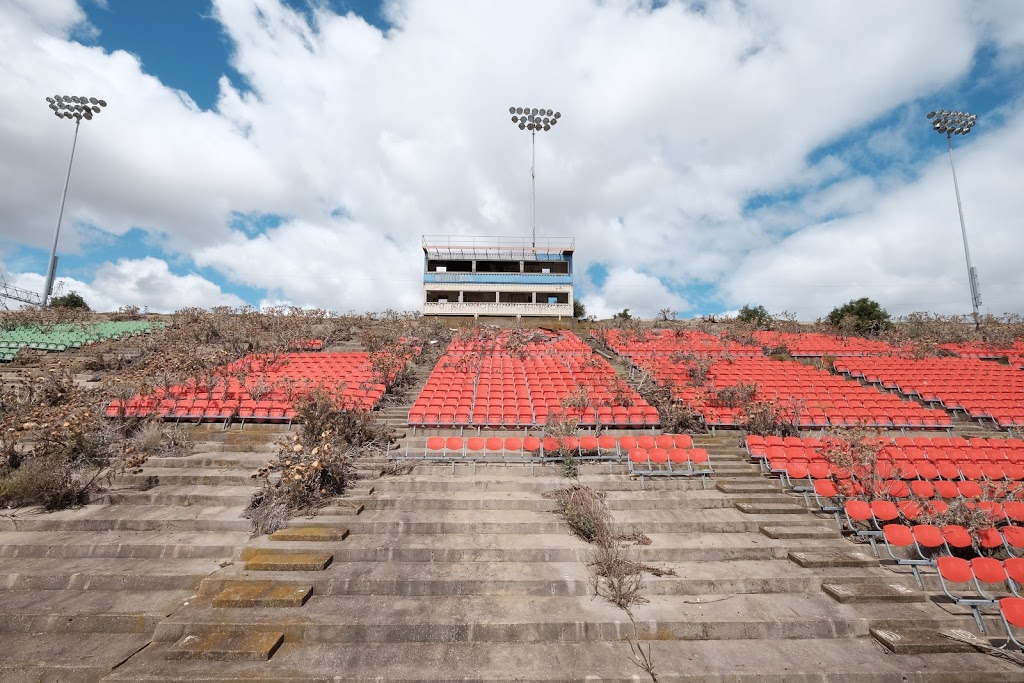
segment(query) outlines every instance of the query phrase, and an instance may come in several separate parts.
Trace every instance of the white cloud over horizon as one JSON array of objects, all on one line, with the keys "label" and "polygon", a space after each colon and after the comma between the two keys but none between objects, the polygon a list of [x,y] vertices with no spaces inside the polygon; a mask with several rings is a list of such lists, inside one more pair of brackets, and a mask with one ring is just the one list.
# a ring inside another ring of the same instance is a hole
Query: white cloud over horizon
[{"label": "white cloud over horizon", "polygon": [[[963,252],[944,141],[926,128],[920,101],[953,108],[968,97],[959,91],[984,47],[994,50],[992,78],[1005,83],[1024,61],[1024,3],[936,1],[666,3],[623,0],[504,3],[392,0],[385,7],[393,26],[384,33],[354,14],[338,15],[314,4],[313,22],[275,0],[214,0],[211,11],[234,48],[233,67],[247,83],[221,78],[217,108],[206,112],[144,70],[137,57],[74,42],[85,16],[75,1],[14,0],[0,7],[0,91],[10,108],[0,123],[0,240],[37,249],[48,247],[73,126],[45,115],[43,96],[61,91],[103,95],[111,105],[80,132],[61,250],[80,250],[91,229],[120,236],[137,226],[155,237],[172,260],[116,258],[97,265],[93,280],[74,283],[113,308],[150,296],[153,310],[174,300],[162,294],[169,287],[212,305],[242,299],[228,290],[234,285],[265,291],[265,299],[344,310],[416,309],[420,303],[421,234],[525,235],[529,230],[529,137],[508,121],[508,105],[549,106],[563,111],[563,122],[537,138],[537,210],[539,235],[576,235],[577,283],[590,313],[602,316],[627,308],[647,318],[668,307],[685,316],[713,305],[724,311],[749,303],[813,318],[850,299],[870,295],[895,314],[924,309],[950,314],[969,311]],[[1017,275],[1024,196],[1015,189],[1024,173],[1024,100],[1008,92],[999,110],[980,112],[976,132],[955,142],[967,226],[987,310],[1024,312],[1024,279]],[[236,214],[284,216],[282,224],[256,232],[231,227]],[[227,285],[171,271],[180,257],[223,275]],[[585,275],[593,263],[606,272],[599,287]],[[14,284],[33,281],[32,274],[16,273]],[[931,138],[922,152],[919,129]]]}]

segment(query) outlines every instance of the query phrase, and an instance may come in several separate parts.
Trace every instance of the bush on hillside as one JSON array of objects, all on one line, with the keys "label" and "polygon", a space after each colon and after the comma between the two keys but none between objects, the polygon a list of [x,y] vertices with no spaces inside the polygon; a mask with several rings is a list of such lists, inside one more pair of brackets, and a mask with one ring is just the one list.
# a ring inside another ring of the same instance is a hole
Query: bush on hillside
[{"label": "bush on hillside", "polygon": [[829,314],[826,319],[828,323],[845,335],[874,336],[891,326],[890,316],[881,305],[866,297],[848,302],[842,306],[834,308]]},{"label": "bush on hillside", "polygon": [[738,322],[754,326],[759,329],[768,329],[772,326],[773,319],[766,309],[763,305],[752,306],[745,304],[739,311],[736,317]]},{"label": "bush on hillside", "polygon": [[51,298],[48,305],[53,308],[80,309],[78,310],[90,311],[91,309],[83,297],[75,291],[72,291],[67,294]]}]

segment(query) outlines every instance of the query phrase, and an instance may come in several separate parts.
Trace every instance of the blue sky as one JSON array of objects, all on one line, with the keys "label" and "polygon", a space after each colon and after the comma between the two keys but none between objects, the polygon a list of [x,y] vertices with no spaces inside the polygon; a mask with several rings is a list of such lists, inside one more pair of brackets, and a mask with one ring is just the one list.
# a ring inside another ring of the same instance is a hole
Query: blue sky
[{"label": "blue sky", "polygon": [[1024,2],[800,3],[710,3],[570,0],[511,7],[453,0],[377,2],[326,0],[55,0],[44,8],[28,0],[0,6],[0,40],[9,30],[0,65],[11,76],[0,90],[15,106],[0,134],[8,154],[0,162],[0,266],[8,280],[33,290],[41,287],[73,125],[46,117],[44,95],[66,91],[107,97],[110,107],[82,127],[61,236],[59,276],[102,309],[130,303],[168,311],[182,305],[293,303],[342,310],[416,309],[420,296],[420,234],[525,234],[529,228],[529,144],[506,117],[508,103],[546,104],[564,111],[563,126],[538,138],[538,219],[540,234],[576,236],[578,296],[602,317],[625,307],[646,316],[668,307],[685,317],[727,312],[749,302],[811,319],[852,298],[872,296],[893,312],[969,313],[966,272],[945,141],[930,129],[924,113],[937,108],[968,110],[980,116],[975,131],[954,141],[968,231],[987,312],[1024,311],[1024,278],[1018,274],[1024,199],[1016,189],[1024,165]]}]

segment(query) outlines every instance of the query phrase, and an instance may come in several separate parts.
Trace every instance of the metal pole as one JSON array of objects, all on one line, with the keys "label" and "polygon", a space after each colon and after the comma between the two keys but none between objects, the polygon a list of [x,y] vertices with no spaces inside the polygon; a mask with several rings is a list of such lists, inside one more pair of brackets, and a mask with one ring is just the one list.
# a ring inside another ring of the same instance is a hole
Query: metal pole
[{"label": "metal pole", "polygon": [[535,131],[531,131],[531,150],[532,154],[531,167],[531,202],[532,224],[532,246],[536,248],[536,206],[535,183]]},{"label": "metal pole", "polygon": [[965,224],[954,161],[951,142],[951,135],[947,132],[947,141],[952,173],[953,177],[963,241],[970,288],[972,299],[973,316],[975,321],[976,327],[979,325],[979,313],[980,295],[976,279],[975,271],[971,263],[968,241]]},{"label": "metal pole", "polygon": [[56,267],[56,253],[63,213],[67,195],[80,124],[80,120],[76,120],[76,125],[70,159],[66,178],[64,186],[58,219],[49,260],[49,264],[43,294],[43,308],[47,307],[51,296]]}]

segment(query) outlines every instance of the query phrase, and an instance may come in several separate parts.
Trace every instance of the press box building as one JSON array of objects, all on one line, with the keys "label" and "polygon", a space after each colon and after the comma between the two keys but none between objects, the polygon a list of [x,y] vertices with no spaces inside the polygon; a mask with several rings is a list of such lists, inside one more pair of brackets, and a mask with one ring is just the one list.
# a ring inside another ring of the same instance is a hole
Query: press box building
[{"label": "press box building", "polygon": [[573,264],[574,238],[545,238],[534,240],[516,237],[477,237],[424,235],[422,247],[424,252],[423,311],[424,316],[510,317],[538,317],[571,318],[573,314]]}]

